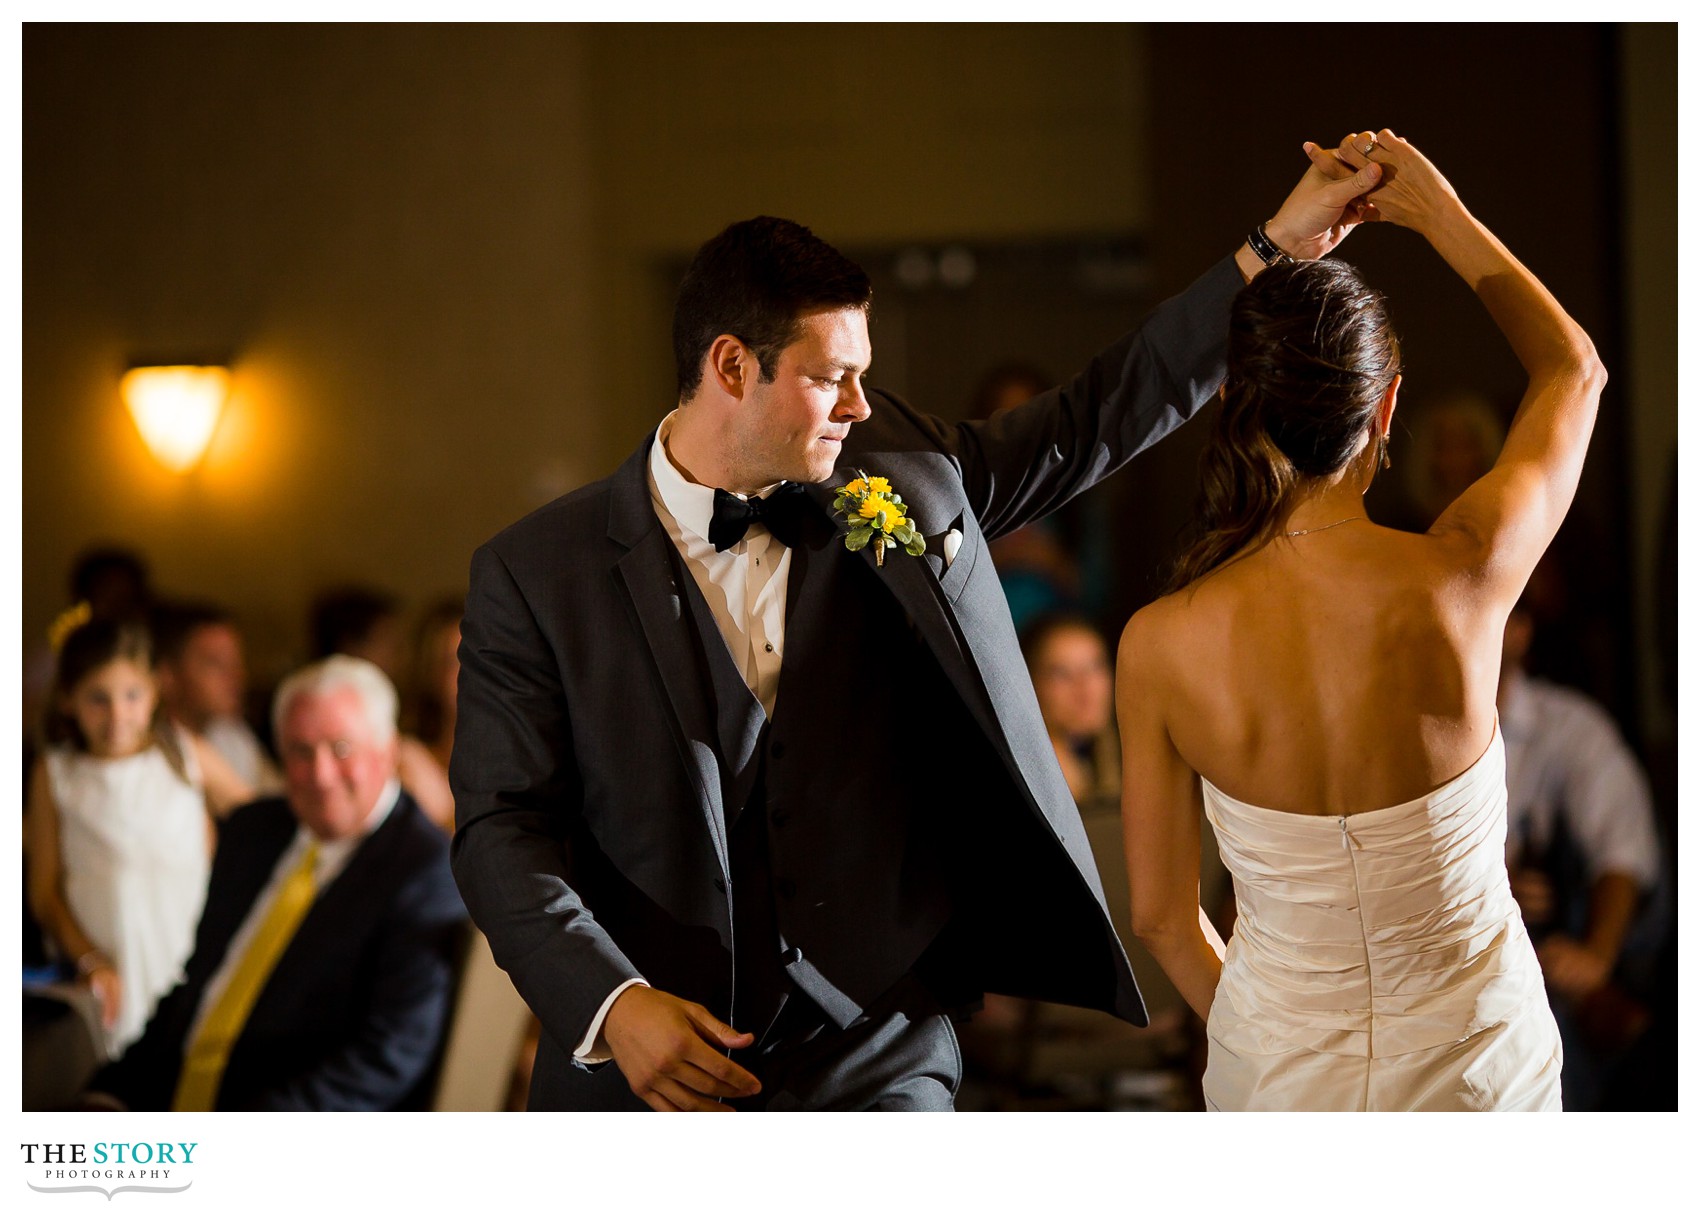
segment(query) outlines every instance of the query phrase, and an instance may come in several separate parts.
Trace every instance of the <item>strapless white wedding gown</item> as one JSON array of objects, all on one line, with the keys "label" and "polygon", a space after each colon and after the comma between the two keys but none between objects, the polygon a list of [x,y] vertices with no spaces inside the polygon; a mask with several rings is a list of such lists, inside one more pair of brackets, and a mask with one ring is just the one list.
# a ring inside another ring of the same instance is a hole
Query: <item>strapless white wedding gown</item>
[{"label": "strapless white wedding gown", "polygon": [[1244,804],[1203,781],[1204,805],[1235,888],[1239,912],[1208,1022],[1209,1054],[1203,1092],[1210,1110],[1560,1110],[1561,1047],[1538,962],[1509,888],[1505,863],[1506,797],[1504,748],[1498,731],[1475,765],[1428,795],[1399,805],[1344,817],[1305,816]]}]

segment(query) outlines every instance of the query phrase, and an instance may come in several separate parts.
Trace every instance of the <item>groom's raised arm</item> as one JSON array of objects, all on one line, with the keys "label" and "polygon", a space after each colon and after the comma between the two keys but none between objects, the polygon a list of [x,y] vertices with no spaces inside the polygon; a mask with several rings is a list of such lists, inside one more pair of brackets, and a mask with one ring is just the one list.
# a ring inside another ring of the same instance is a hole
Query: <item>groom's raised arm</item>
[{"label": "groom's raised arm", "polygon": [[1181,294],[1162,303],[1140,326],[1100,353],[1069,381],[992,417],[941,428],[939,440],[960,467],[967,495],[987,539],[1009,532],[1051,512],[1113,472],[1194,415],[1218,389],[1224,377],[1229,310],[1233,298],[1245,281],[1233,258],[1225,257]]},{"label": "groom's raised arm", "polygon": [[450,771],[456,806],[456,828],[451,853],[454,875],[472,918],[488,937],[494,957],[553,1038],[571,1053],[585,1036],[612,992],[641,975],[587,909],[570,883],[570,855],[584,792],[575,757],[573,726],[555,657],[509,567],[488,545],[474,554],[463,622],[456,732]]},{"label": "groom's raised arm", "polygon": [[[1230,308],[1235,294],[1265,263],[1249,239],[1180,293],[1158,306],[1141,325],[1096,356],[1068,382],[989,419],[950,425],[928,418],[938,445],[955,459],[983,533],[992,539],[1053,511],[1192,417],[1218,389],[1224,378]],[[1362,196],[1380,181],[1375,164],[1354,175],[1331,155],[1305,145],[1313,163],[1274,216],[1255,236],[1265,250],[1300,259],[1319,258],[1335,247],[1366,214]]]}]

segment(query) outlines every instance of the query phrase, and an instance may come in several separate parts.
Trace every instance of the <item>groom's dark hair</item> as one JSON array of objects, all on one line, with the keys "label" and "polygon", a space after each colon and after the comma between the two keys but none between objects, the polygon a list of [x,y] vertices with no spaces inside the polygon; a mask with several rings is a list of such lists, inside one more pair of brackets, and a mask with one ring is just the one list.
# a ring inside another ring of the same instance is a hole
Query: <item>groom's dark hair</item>
[{"label": "groom's dark hair", "polygon": [[820,308],[869,308],[872,286],[863,269],[799,223],[762,215],[733,224],[699,248],[681,284],[675,308],[673,338],[680,401],[690,398],[701,384],[703,359],[716,338],[725,333],[737,337],[757,355],[763,382],[772,382],[782,350],[800,336],[798,318],[803,311]]}]

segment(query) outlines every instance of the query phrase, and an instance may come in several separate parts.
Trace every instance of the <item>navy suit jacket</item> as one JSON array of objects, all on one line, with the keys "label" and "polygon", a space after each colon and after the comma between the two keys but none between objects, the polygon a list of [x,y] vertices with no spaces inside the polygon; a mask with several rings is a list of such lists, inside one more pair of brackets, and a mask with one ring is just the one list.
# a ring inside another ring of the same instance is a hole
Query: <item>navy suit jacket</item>
[{"label": "navy suit jacket", "polygon": [[[384,1110],[411,1107],[423,1099],[444,1039],[466,914],[448,866],[447,840],[404,791],[390,815],[359,845],[342,871],[319,894],[260,993],[230,1056],[216,1104],[219,1110]],[[142,1037],[92,1084],[140,1111],[170,1108],[189,1032],[206,987],[298,826],[286,800],[274,797],[242,807],[221,823],[207,899],[184,980],[161,1002]]]}]

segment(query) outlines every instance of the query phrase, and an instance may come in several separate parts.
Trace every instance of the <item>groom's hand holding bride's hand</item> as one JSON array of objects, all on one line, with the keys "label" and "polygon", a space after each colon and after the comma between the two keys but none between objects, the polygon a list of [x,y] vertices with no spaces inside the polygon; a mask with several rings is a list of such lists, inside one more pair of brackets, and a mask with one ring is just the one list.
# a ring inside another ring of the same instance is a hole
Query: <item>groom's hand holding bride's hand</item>
[{"label": "groom's hand holding bride's hand", "polygon": [[1373,162],[1382,168],[1382,183],[1368,200],[1369,218],[1408,228],[1429,237],[1438,228],[1467,214],[1451,184],[1414,145],[1385,128],[1380,131],[1349,136],[1334,152],[1312,152],[1313,164],[1321,157],[1332,158],[1344,173]]},{"label": "groom's hand holding bride's hand", "polygon": [[[1358,223],[1371,216],[1372,208],[1363,197],[1381,183],[1382,167],[1370,162],[1356,169],[1340,160],[1335,153],[1306,142],[1305,147],[1312,164],[1273,217],[1265,225],[1265,235],[1284,252],[1297,260],[1315,260],[1332,251]],[[1263,266],[1254,257],[1248,277]],[[1247,270],[1247,263],[1242,255],[1240,268]]]},{"label": "groom's hand holding bride's hand", "polygon": [[761,1085],[753,1076],[718,1050],[744,1048],[754,1043],[752,1034],[738,1032],[718,1020],[705,1007],[646,986],[631,986],[616,999],[604,1020],[603,1039],[634,1094],[656,1111],[734,1111],[717,1100],[758,1094]]}]

